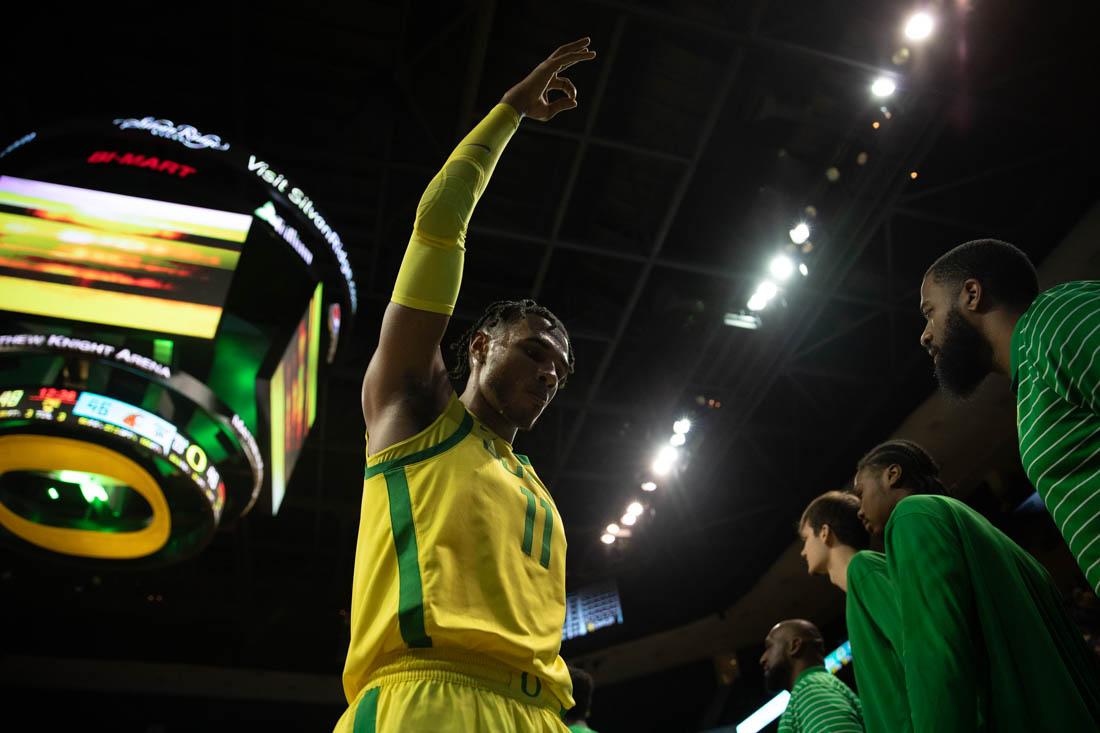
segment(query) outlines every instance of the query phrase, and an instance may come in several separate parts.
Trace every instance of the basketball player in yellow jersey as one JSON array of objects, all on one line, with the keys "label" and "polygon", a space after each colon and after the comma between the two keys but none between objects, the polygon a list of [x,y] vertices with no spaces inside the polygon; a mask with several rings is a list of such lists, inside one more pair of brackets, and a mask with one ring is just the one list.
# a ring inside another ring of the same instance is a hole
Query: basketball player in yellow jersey
[{"label": "basketball player in yellow jersey", "polygon": [[456,377],[468,377],[461,397],[454,392],[439,346],[459,292],[467,223],[501,153],[525,116],[544,122],[577,104],[575,86],[559,72],[595,57],[586,38],[561,47],[511,90],[457,147],[420,199],[413,231],[363,384],[362,403],[367,429],[367,457],[355,562],[350,645],[342,679],[349,706],[335,728],[337,732],[566,733],[560,714],[573,705],[569,672],[559,653],[565,610],[564,565],[567,538],[552,498],[527,458],[511,448],[517,431],[530,429],[573,369],[573,354],[565,328],[551,312],[529,300],[495,302],[460,342]]}]

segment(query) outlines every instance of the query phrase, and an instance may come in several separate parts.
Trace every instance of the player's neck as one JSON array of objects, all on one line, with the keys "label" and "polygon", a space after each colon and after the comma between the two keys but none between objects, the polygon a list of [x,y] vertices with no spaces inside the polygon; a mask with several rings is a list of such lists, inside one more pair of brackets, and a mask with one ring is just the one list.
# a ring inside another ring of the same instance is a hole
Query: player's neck
[{"label": "player's neck", "polygon": [[468,410],[483,424],[510,444],[513,444],[518,429],[488,402],[477,387],[475,380],[471,379],[460,398]]},{"label": "player's neck", "polygon": [[847,593],[847,572],[849,565],[857,550],[847,545],[837,545],[831,549],[827,569],[831,583],[842,590]]},{"label": "player's neck", "polygon": [[791,661],[791,672],[789,681],[788,690],[792,690],[796,682],[804,671],[813,667],[823,664],[822,660],[797,658]]},{"label": "player's neck", "polygon": [[1021,312],[998,311],[990,314],[991,318],[989,323],[985,330],[985,335],[991,345],[993,368],[995,372],[1011,377],[1011,361],[1012,337],[1017,323],[1022,314]]}]

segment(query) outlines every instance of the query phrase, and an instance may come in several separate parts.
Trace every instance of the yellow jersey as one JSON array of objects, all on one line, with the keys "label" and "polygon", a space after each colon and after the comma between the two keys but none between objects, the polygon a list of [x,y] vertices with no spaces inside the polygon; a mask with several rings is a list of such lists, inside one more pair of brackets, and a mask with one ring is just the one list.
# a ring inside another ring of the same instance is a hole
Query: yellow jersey
[{"label": "yellow jersey", "polygon": [[511,445],[477,420],[453,393],[445,411],[425,430],[370,457],[368,447],[355,560],[351,616],[351,638],[342,681],[350,705],[375,669],[410,649],[429,648],[467,652],[492,659],[544,682],[567,710],[573,706],[571,679],[559,652],[565,615],[565,532],[551,496],[524,455],[513,453]]}]

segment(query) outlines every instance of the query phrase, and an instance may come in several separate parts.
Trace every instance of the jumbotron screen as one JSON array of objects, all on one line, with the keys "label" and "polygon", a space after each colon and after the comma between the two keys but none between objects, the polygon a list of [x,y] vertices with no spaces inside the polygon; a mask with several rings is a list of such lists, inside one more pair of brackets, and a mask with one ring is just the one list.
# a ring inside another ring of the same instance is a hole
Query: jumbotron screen
[{"label": "jumbotron screen", "polygon": [[253,218],[248,215],[0,175],[0,309],[16,312],[210,339],[216,334],[225,299]]},{"label": "jumbotron screen", "polygon": [[563,627],[563,641],[586,635],[604,627],[623,622],[621,603],[616,584],[612,580],[602,583],[585,587],[566,596],[566,618]]},{"label": "jumbotron screen", "polygon": [[316,415],[318,362],[321,324],[322,286],[318,284],[303,316],[294,332],[272,377],[270,384],[272,512],[277,512],[297,460]]}]

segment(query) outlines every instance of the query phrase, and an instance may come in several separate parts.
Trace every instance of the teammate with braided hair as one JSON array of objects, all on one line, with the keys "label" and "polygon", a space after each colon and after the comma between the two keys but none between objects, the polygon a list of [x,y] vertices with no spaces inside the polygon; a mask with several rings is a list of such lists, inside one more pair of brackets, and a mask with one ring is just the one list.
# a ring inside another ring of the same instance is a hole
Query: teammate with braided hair
[{"label": "teammate with braided hair", "polygon": [[901,662],[914,733],[993,731],[1073,731],[1100,730],[1100,669],[1072,621],[1050,576],[1037,561],[973,509],[945,494],[936,463],[921,446],[908,440],[892,440],[874,448],[859,461],[853,487],[861,502],[860,516],[870,531],[883,534],[888,578],[896,593],[900,632],[892,638]]},{"label": "teammate with braided hair", "polygon": [[595,57],[586,38],[559,48],[510,91],[458,145],[420,199],[413,230],[381,328],[380,338],[363,381],[362,406],[367,429],[367,453],[353,581],[350,643],[342,680],[349,706],[336,727],[337,732],[566,733],[560,713],[573,706],[569,671],[559,652],[565,613],[565,532],[553,500],[526,457],[511,447],[517,431],[530,429],[574,368],[573,352],[564,325],[548,310],[528,300],[495,303],[459,343],[458,378],[467,377],[461,396],[454,391],[439,346],[460,290],[466,226],[503,150],[525,116],[544,121],[577,106],[575,85],[560,72]]}]

